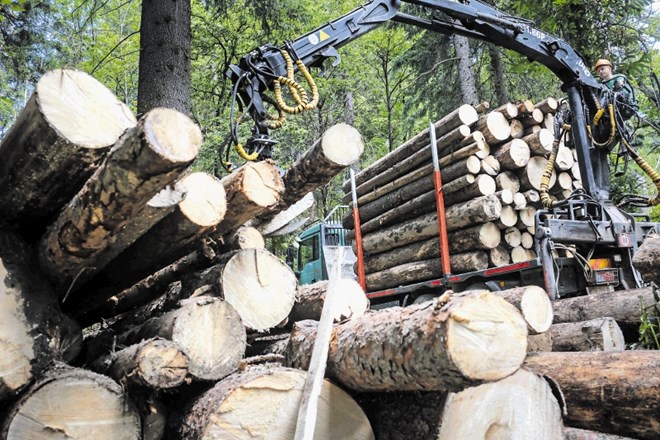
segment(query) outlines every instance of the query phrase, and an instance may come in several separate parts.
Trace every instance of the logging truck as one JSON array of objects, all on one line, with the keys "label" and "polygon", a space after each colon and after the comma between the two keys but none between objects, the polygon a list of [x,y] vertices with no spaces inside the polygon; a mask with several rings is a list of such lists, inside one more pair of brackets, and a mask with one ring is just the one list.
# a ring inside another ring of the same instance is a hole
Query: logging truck
[{"label": "logging truck", "polygon": [[[441,236],[441,259],[437,261],[437,243],[430,242],[436,257],[417,267],[405,266],[411,271],[427,271],[426,281],[387,288],[371,287],[367,278],[366,289],[373,301],[431,288],[450,288],[460,290],[477,285],[497,289],[516,284],[541,284],[552,299],[587,290],[641,287],[643,281],[631,262],[634,252],[649,232],[659,228],[647,218],[623,211],[622,205],[649,206],[660,203],[660,197],[628,196],[617,205],[610,200],[609,155],[618,144],[619,157],[635,160],[660,190],[660,177],[633,148],[633,134],[625,124],[631,105],[619,91],[608,89],[593,77],[585,60],[566,42],[533,27],[528,20],[511,16],[479,1],[421,0],[373,0],[337,19],[281,46],[265,45],[255,49],[229,68],[227,75],[233,83],[233,100],[254,122],[251,138],[242,143],[238,138],[238,124],[233,120],[226,148],[234,145],[241,157],[248,160],[259,160],[271,157],[275,142],[268,133],[282,124],[286,113],[296,114],[314,107],[318,99],[318,90],[308,69],[321,66],[327,59],[339,60],[337,49],[388,21],[416,26],[430,31],[482,40],[517,52],[544,65],[560,79],[566,98],[555,114],[550,129],[551,147],[537,162],[544,164],[526,178],[540,180],[539,193],[543,208],[532,214],[533,223],[528,232],[533,242],[527,257],[516,263],[475,270],[455,271],[453,259],[462,253],[449,252],[449,247],[461,240],[445,238],[471,225],[448,219],[442,226],[443,217],[450,214],[438,204],[436,213],[415,218],[407,217],[404,228],[418,230],[415,241]],[[456,145],[466,148],[467,133],[444,117],[429,130],[393,161],[383,158],[356,175],[353,201],[354,217],[361,215],[358,198],[379,186],[392,181],[379,179],[386,168],[401,170],[409,163],[408,156],[422,157],[419,153],[430,142],[434,154],[456,154]],[[566,145],[573,149],[580,177],[580,187],[558,202],[550,193],[554,165],[560,161],[561,147]],[[360,267],[396,246],[397,236],[406,231],[381,227],[372,249],[365,249],[366,259],[360,259],[362,240],[357,239],[358,271],[364,287],[364,273]],[[512,141],[501,145],[510,135],[502,138],[487,129],[488,119],[472,121],[476,130],[484,134],[486,143],[497,145],[503,168],[513,169],[519,165],[514,154],[522,144]],[[442,196],[458,203],[467,203],[464,178],[457,191],[449,192],[450,182],[442,189],[442,180],[434,177],[435,189],[432,200],[442,204]],[[311,100],[294,78],[295,69],[302,74],[312,91]],[[283,86],[289,89],[296,105],[288,106],[282,97]],[[442,157],[436,162],[442,169],[426,170],[426,175],[441,175],[446,162]],[[440,140],[451,138],[453,147],[440,152]],[[274,105],[280,114],[276,117],[267,115],[266,104]],[[461,237],[480,233],[468,227]],[[403,4],[416,5],[407,13],[401,10]],[[473,186],[489,180],[481,178],[467,183]],[[404,273],[391,267],[395,278]],[[357,222],[356,232],[368,224]],[[506,111],[502,110],[493,118],[503,118]],[[274,99],[266,95],[269,90],[275,93]],[[422,164],[417,160],[409,170]],[[419,231],[434,231],[424,236]],[[521,121],[523,129],[528,122]]]}]

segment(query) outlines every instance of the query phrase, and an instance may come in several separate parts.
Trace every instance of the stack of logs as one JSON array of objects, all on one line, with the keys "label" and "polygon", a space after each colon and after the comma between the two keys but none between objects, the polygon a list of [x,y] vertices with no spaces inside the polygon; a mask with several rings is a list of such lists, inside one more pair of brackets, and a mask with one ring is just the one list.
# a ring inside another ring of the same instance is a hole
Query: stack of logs
[{"label": "stack of logs", "polygon": [[[552,308],[543,290],[531,286],[503,292],[470,291],[407,307],[370,312],[363,290],[352,279],[299,287],[292,271],[269,252],[258,229],[268,230],[270,221],[310,191],[326,182],[359,157],[364,147],[358,131],[342,123],[330,128],[281,178],[272,162],[249,163],[222,179],[188,170],[201,144],[200,130],[188,117],[172,110],[154,109],[138,120],[102,85],[80,71],[60,70],[46,74],[0,147],[0,391],[0,439],[63,438],[130,439],[293,438],[306,377],[317,325],[328,290],[336,291],[333,335],[328,355],[327,376],[318,398],[315,439],[358,439],[599,438],[592,430],[643,439],[658,438],[659,378],[659,353],[643,351],[526,354],[531,350],[588,349],[560,341],[582,337],[592,350],[620,349],[612,321],[554,330]],[[605,316],[639,325],[636,303],[654,307],[653,290],[621,292],[616,304],[592,297],[562,300],[555,304],[555,321],[575,322]],[[616,316],[598,313],[600,304]],[[564,423],[591,431],[562,428]],[[566,398],[557,400],[557,386]],[[549,383],[540,374],[555,378]]]},{"label": "stack of logs", "polygon": [[[559,109],[557,100],[549,98],[535,105],[530,101],[509,103],[489,112],[487,102],[476,108],[465,104],[434,124],[443,188],[452,273],[464,273],[534,259],[535,212],[541,207],[540,198],[541,178],[554,142],[554,113]],[[367,290],[374,291],[439,277],[441,273],[438,243],[438,227],[428,128],[356,175],[356,190],[362,232]],[[578,166],[574,158],[575,152],[564,146],[562,138],[550,183],[550,192],[555,201],[564,199],[581,186]],[[344,183],[345,202],[351,202],[350,184],[349,180]],[[344,221],[345,228],[354,229],[352,212]]]}]

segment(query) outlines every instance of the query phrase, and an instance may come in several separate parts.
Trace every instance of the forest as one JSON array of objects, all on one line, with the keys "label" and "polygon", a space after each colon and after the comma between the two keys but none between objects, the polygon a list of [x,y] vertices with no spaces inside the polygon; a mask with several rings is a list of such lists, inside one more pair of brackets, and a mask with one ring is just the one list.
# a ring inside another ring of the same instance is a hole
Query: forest
[{"label": "forest", "polygon": [[[66,66],[81,70],[97,78],[138,114],[149,108],[146,98],[140,103],[140,87],[170,87],[173,81],[140,69],[141,37],[159,30],[148,26],[150,10],[165,9],[169,18],[188,33],[185,45],[180,47],[185,61],[175,81],[176,91],[160,90],[165,95],[183,93],[185,109],[203,130],[204,146],[193,167],[224,176],[222,145],[228,134],[231,105],[231,85],[224,75],[229,66],[254,48],[265,44],[282,45],[359,6],[360,1],[258,0],[196,0],[164,2],[128,0],[53,0],[47,1],[5,0],[0,2],[0,32],[3,40],[0,55],[0,136],[5,134],[29,97],[37,80],[48,70]],[[285,170],[325,129],[340,121],[356,126],[366,141],[366,150],[359,165],[365,167],[459,105],[487,101],[494,107],[505,102],[526,99],[538,102],[549,96],[563,98],[559,81],[548,69],[517,54],[488,43],[431,32],[391,22],[340,49],[341,63],[323,73],[313,72],[322,96],[315,110],[290,119],[272,136],[278,141],[273,158]],[[636,146],[653,166],[660,164],[660,156],[656,151],[660,127],[658,67],[658,13],[651,0],[542,0],[534,2],[519,0],[486,1],[514,17],[522,17],[544,31],[560,37],[581,53],[590,67],[599,57],[612,60],[616,72],[625,74],[635,87],[642,117],[629,121],[636,131]],[[655,190],[631,161],[624,174],[615,176],[613,198],[640,187],[651,193]],[[340,201],[343,175],[316,193],[317,215],[321,217]],[[244,161],[232,152],[230,162],[237,167]],[[405,5],[401,8],[409,11],[416,6]],[[652,212],[653,218],[660,218],[660,213]]]}]

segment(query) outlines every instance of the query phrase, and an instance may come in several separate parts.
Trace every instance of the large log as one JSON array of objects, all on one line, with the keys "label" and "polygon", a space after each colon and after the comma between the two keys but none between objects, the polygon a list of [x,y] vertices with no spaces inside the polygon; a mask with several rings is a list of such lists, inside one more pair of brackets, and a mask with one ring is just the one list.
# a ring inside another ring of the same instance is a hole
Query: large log
[{"label": "large log", "polygon": [[522,140],[526,142],[530,149],[533,154],[540,155],[545,155],[551,153],[554,140],[554,137],[551,131],[547,129],[542,129],[523,137]]},{"label": "large log", "polygon": [[553,311],[551,303],[547,294],[544,289],[538,286],[531,285],[529,286],[522,286],[495,292],[494,293],[513,305],[519,310],[527,323],[530,334],[537,334],[545,332],[550,328],[553,320]]},{"label": "large log", "polygon": [[562,410],[553,393],[553,388],[543,377],[525,369],[521,369],[510,376],[499,381],[484,384],[464,390],[458,393],[450,393],[443,408],[439,439],[465,440],[482,439],[500,439],[521,440],[534,438],[548,440],[563,440]]},{"label": "large log", "polygon": [[654,234],[649,234],[644,240],[642,244],[637,250],[633,257],[633,265],[640,273],[644,281],[648,283],[653,281],[656,285],[660,285],[660,235]]},{"label": "large log", "polygon": [[549,330],[552,340],[552,351],[622,351],[626,348],[623,333],[614,319],[609,317],[604,317],[576,323],[564,323],[552,325]]},{"label": "large log", "polygon": [[482,132],[488,144],[495,145],[507,140],[510,136],[511,132],[511,128],[509,123],[503,114],[497,111],[493,111],[479,118],[475,125],[475,129]]},{"label": "large log", "polygon": [[13,233],[0,227],[0,354],[0,403],[13,397],[43,372],[53,359],[57,359],[68,349],[73,350],[66,358],[73,359],[80,350],[81,330],[61,312],[56,296],[48,284],[33,266],[28,247]]},{"label": "large log", "polygon": [[275,235],[282,230],[287,228],[291,223],[302,217],[304,213],[312,208],[315,203],[314,194],[310,192],[297,202],[285,210],[280,212],[270,219],[264,222],[260,222],[256,220],[251,221],[245,224],[256,228],[263,236],[267,236],[271,234]]},{"label": "large log", "polygon": [[271,160],[256,162],[249,162],[221,180],[226,192],[227,200],[227,211],[224,218],[217,226],[215,232],[211,235],[219,240],[226,234],[236,229],[247,221],[255,218],[269,208],[276,206],[280,203],[282,195],[285,189],[283,181],[277,168]]},{"label": "large log", "polygon": [[222,256],[221,262],[207,269],[184,278],[184,289],[189,292],[202,288],[210,288],[225,299],[239,314],[244,325],[250,329],[258,331],[264,331],[274,327],[286,319],[293,306],[296,293],[297,280],[293,271],[279,259],[265,249],[245,249]]},{"label": "large log", "polygon": [[654,351],[633,350],[621,352],[563,352],[530,354],[525,361],[526,366],[537,372],[551,377],[557,381],[566,401],[567,415],[564,420],[567,425],[575,427],[593,430],[641,439],[657,439],[660,432],[660,375],[648,373],[660,371],[660,356]]},{"label": "large log", "polygon": [[[437,300],[403,308],[395,307],[374,312],[335,326],[329,352],[327,374],[349,388],[358,391],[440,390],[458,391],[485,381],[499,380],[517,370],[526,354],[526,324],[516,309],[505,301],[488,292],[474,292],[466,295],[454,294],[445,305]],[[293,326],[287,353],[287,364],[306,370],[310,358],[316,329],[315,321],[302,321]]]},{"label": "large log", "polygon": [[177,344],[172,341],[157,339],[150,339],[109,354],[91,364],[89,368],[99,373],[109,376],[119,383],[134,387],[145,387],[158,390],[176,387],[182,384],[188,373],[189,360],[187,355],[181,350]]},{"label": "large log", "polygon": [[[363,237],[363,247],[365,252],[374,254],[398,247],[406,244],[436,236],[438,236],[437,213],[431,213],[419,217],[404,224],[397,224]],[[490,195],[476,198],[466,202],[448,207],[445,212],[447,229],[451,231],[467,227],[473,224],[491,221],[499,217],[502,207],[501,203],[495,195]]]},{"label": "large log", "polygon": [[448,186],[455,183],[462,179],[455,180],[442,188],[445,193],[445,202],[446,206],[455,204],[467,201],[496,193],[496,185],[495,181],[491,176],[483,174],[479,175],[475,176],[467,175],[465,181],[467,185],[458,185],[450,187]]},{"label": "large log", "polygon": [[[274,440],[290,440],[295,437],[297,414],[302,399],[306,375],[304,371],[278,367],[255,366],[232,375],[219,382],[211,389],[195,399],[185,412],[178,430],[177,438],[206,440],[217,439],[243,439],[266,438]],[[325,379],[320,391],[313,439],[344,439],[367,440],[374,439],[373,431],[366,416],[354,400],[345,392]]]},{"label": "large log", "polygon": [[555,98],[549,97],[542,101],[536,104],[535,107],[540,110],[545,114],[549,113],[552,114],[556,113],[559,107],[558,101]]},{"label": "large log", "polygon": [[[136,125],[136,120],[129,108],[104,86],[86,73],[70,69],[48,71],[38,82],[34,92],[10,129],[0,143],[0,211],[7,220],[41,226],[75,195],[102,160],[110,148],[126,130]],[[39,229],[30,235],[39,234],[44,231]]]},{"label": "large log", "polygon": [[[541,178],[545,170],[548,161],[546,158],[539,156],[532,156],[526,166],[518,171],[518,175],[520,178],[520,190],[528,190],[533,189],[537,191],[541,189]],[[553,186],[556,180],[556,172],[553,170],[549,184],[549,189]]]},{"label": "large log", "polygon": [[97,273],[113,258],[123,250],[116,248],[122,229],[129,226],[134,215],[145,207],[152,197],[179,177],[197,155],[202,139],[200,128],[187,116],[172,109],[156,108],[144,115],[135,127],[128,131],[117,143],[103,164],[62,212],[40,240],[38,245],[40,265],[58,288],[60,294],[64,295],[74,281],[79,283]]},{"label": "large log", "polygon": [[520,139],[514,139],[497,148],[493,153],[494,156],[498,161],[503,169],[510,170],[518,169],[524,167],[528,162],[530,158],[530,148],[524,140]]},{"label": "large log", "polygon": [[[369,302],[361,286],[354,279],[339,279],[337,282],[337,296],[335,299],[335,306],[333,315],[336,322],[361,316],[369,310]],[[310,285],[304,285],[298,286],[296,296],[296,301],[293,306],[288,321],[291,323],[307,319],[320,320],[322,310],[329,284],[329,281],[321,281]]]},{"label": "large log", "polygon": [[499,246],[501,239],[501,234],[497,225],[491,222],[486,223],[460,230],[454,231],[448,234],[449,244],[449,249],[450,253],[456,253],[475,250],[489,250]]},{"label": "large log", "polygon": [[216,298],[199,297],[189,299],[180,307],[160,317],[151,319],[123,334],[118,336],[118,343],[122,345],[131,345],[150,338],[159,337],[175,342],[189,358],[188,369],[193,377],[204,380],[217,380],[226,376],[236,369],[245,352],[246,342],[246,333],[239,315],[229,303]]},{"label": "large log", "polygon": [[[395,149],[393,154],[386,155],[355,175],[356,184],[360,185],[385,171],[423,147],[428,144],[429,134],[429,129],[425,129],[403,144]],[[433,124],[436,134],[436,139],[440,138],[445,134],[463,125],[471,125],[477,121],[478,115],[474,107],[467,105],[463,105]],[[350,191],[350,180],[343,183],[342,188],[346,194]]]},{"label": "large log", "polygon": [[47,374],[23,393],[18,401],[8,408],[4,422],[0,430],[0,437],[7,440],[43,439],[48,438],[58,439],[91,438],[98,440],[137,440],[141,438],[141,428],[140,419],[133,404],[124,392],[121,386],[108,377],[85,370],[61,366],[49,370]]},{"label": "large log", "polygon": [[244,249],[261,249],[265,248],[265,241],[261,233],[255,227],[242,225],[235,231],[226,236],[223,244],[219,248],[220,252],[224,253]]}]

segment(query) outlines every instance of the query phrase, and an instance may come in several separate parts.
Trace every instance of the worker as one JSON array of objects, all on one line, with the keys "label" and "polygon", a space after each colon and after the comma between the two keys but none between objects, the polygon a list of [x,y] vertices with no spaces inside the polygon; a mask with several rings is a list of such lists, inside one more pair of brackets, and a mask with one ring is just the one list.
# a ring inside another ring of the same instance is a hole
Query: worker
[{"label": "worker", "polygon": [[594,69],[600,78],[600,82],[606,86],[610,90],[618,93],[617,100],[625,105],[619,107],[624,119],[629,119],[635,113],[638,108],[633,87],[628,80],[623,74],[613,74],[613,64],[608,59],[599,59],[595,64]]}]

